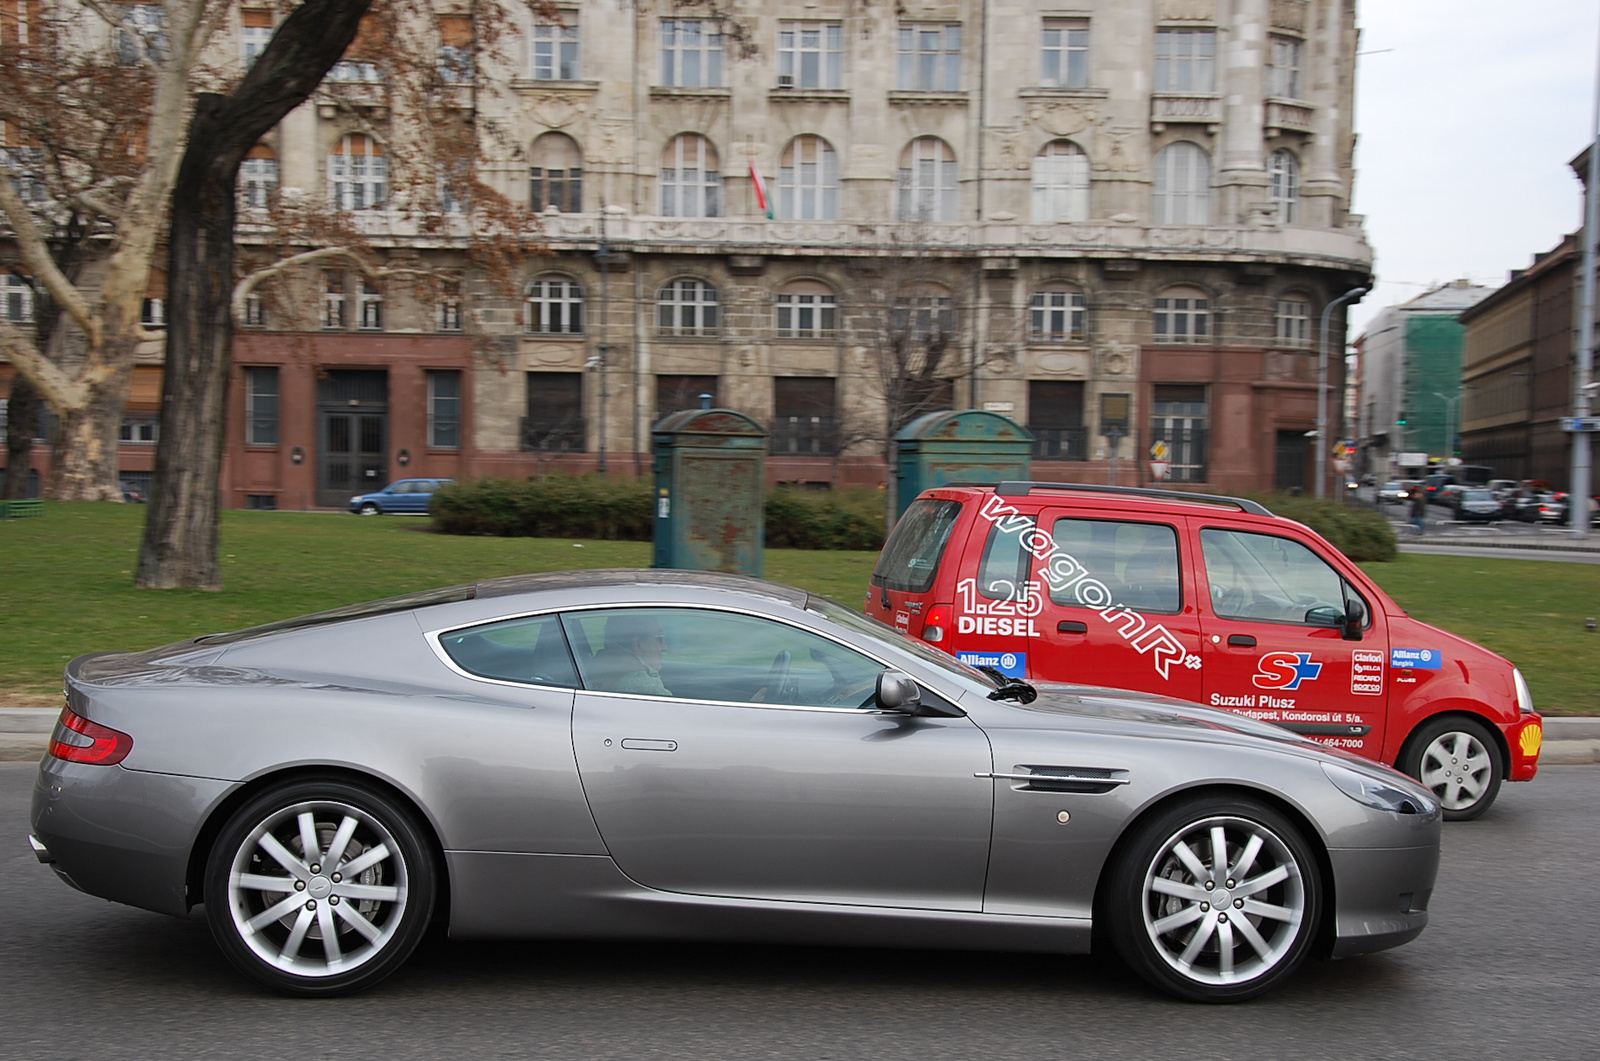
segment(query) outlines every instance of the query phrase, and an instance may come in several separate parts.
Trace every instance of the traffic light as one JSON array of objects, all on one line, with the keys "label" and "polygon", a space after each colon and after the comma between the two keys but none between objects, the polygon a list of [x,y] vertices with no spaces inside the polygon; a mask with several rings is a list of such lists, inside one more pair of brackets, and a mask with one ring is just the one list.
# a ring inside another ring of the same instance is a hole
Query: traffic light
[{"label": "traffic light", "polygon": [[1407,414],[1403,411],[1398,413],[1396,422],[1397,426],[1406,426],[1407,422]]}]

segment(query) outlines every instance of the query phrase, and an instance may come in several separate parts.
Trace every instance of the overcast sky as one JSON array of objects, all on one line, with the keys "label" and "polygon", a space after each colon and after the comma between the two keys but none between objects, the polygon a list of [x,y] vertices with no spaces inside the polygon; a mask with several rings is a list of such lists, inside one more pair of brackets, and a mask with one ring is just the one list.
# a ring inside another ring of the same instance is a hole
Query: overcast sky
[{"label": "overcast sky", "polygon": [[1362,34],[1357,80],[1355,212],[1366,215],[1367,232],[1376,252],[1377,287],[1351,315],[1352,339],[1378,309],[1419,295],[1433,283],[1464,277],[1494,287],[1581,224],[1580,185],[1567,164],[1592,137],[1597,43],[1600,39],[1600,2],[1585,0],[1362,0],[1357,11]]}]

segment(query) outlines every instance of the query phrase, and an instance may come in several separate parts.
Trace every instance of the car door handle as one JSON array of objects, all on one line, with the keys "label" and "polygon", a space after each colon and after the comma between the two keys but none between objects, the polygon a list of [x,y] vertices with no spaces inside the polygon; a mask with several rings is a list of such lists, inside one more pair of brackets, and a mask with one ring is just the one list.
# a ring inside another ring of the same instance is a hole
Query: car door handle
[{"label": "car door handle", "polygon": [[655,739],[642,739],[630,738],[621,740],[621,748],[628,750],[655,751],[671,752],[676,750],[678,746],[677,742],[673,740]]},{"label": "car door handle", "polygon": [[1257,644],[1257,640],[1254,636],[1242,634],[1233,634],[1228,637],[1228,645],[1236,647],[1255,647]]},{"label": "car door handle", "polygon": [[1060,633],[1087,633],[1087,624],[1080,621],[1063,620],[1057,623],[1057,631]]}]

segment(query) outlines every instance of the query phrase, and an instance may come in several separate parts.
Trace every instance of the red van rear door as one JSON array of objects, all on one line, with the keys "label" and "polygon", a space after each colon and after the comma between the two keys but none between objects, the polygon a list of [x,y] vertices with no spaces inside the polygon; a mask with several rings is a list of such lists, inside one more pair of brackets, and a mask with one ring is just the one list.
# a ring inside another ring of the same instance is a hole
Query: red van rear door
[{"label": "red van rear door", "polygon": [[871,578],[865,610],[867,615],[913,636],[921,636],[928,606],[934,602],[931,598],[944,562],[959,562],[960,548],[950,548],[964,505],[958,500],[924,497],[913,501],[894,526],[877,561]]}]

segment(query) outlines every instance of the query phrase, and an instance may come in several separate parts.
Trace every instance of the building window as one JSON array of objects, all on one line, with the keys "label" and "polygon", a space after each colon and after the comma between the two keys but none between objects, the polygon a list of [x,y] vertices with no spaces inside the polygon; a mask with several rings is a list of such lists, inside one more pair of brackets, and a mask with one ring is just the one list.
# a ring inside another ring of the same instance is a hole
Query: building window
[{"label": "building window", "polygon": [[141,312],[141,325],[150,328],[166,328],[166,323],[164,299],[157,297],[147,297],[142,301]]},{"label": "building window", "polygon": [[912,91],[957,91],[960,87],[961,42],[962,27],[958,25],[920,25],[900,26],[898,33],[896,89]]},{"label": "building window", "polygon": [[666,283],[658,292],[658,324],[661,334],[672,336],[694,336],[715,334],[719,326],[719,305],[717,289],[705,281],[694,279],[679,279]]},{"label": "building window", "polygon": [[1171,288],[1154,300],[1154,341],[1158,343],[1189,344],[1210,342],[1212,333],[1210,299],[1205,293],[1193,288]]},{"label": "building window", "polygon": [[1292,296],[1275,301],[1275,338],[1280,345],[1295,346],[1308,346],[1312,338],[1311,312],[1310,303],[1302,297]]},{"label": "building window", "polygon": [[127,65],[135,65],[147,62],[158,64],[166,60],[168,52],[167,39],[165,33],[165,10],[156,4],[135,3],[123,7],[121,25],[113,32],[118,62]]},{"label": "building window", "polygon": [[540,212],[552,207],[563,213],[579,213],[582,209],[582,187],[583,173],[581,153],[577,143],[570,137],[562,133],[550,132],[541,136],[534,142],[531,156],[535,165],[530,167],[530,204],[533,211]]},{"label": "building window", "polygon": [[1088,433],[1084,423],[1084,384],[1080,381],[1030,381],[1028,399],[1028,429],[1035,439],[1033,455],[1035,459],[1078,461],[1087,460]]},{"label": "building window", "polygon": [[264,305],[261,296],[254,291],[246,296],[243,326],[254,328],[260,328],[265,327]]},{"label": "building window", "polygon": [[719,25],[713,21],[696,19],[663,19],[661,23],[661,84],[672,87],[701,88],[722,86],[723,43]]},{"label": "building window", "polygon": [[1089,216],[1089,161],[1087,155],[1071,141],[1057,139],[1050,142],[1035,156],[1032,173],[1032,220],[1037,223],[1087,220]]},{"label": "building window", "polygon": [[780,88],[821,89],[842,89],[842,22],[781,22],[779,26],[779,53],[778,84]]},{"label": "building window", "polygon": [[1268,70],[1268,96],[1286,99],[1301,99],[1301,66],[1303,43],[1298,40],[1280,37],[1271,37],[1270,62]]},{"label": "building window", "polygon": [[1209,223],[1209,190],[1210,174],[1208,154],[1197,145],[1187,141],[1178,141],[1161,150],[1155,161],[1153,200],[1153,223],[1160,225],[1200,225]]},{"label": "building window", "polygon": [[243,9],[241,13],[241,57],[246,70],[251,67],[270,41],[273,31],[272,11],[257,9]]},{"label": "building window", "polygon": [[467,84],[473,81],[473,24],[470,16],[460,15],[446,15],[440,17],[438,23],[440,39],[437,67],[440,81],[447,84]]},{"label": "building window", "polygon": [[718,404],[718,377],[710,375],[675,375],[664,374],[656,376],[657,401],[656,422],[675,412],[700,408],[704,405],[716,408]]},{"label": "building window", "polygon": [[1293,153],[1284,148],[1273,152],[1269,159],[1269,202],[1278,221],[1285,224],[1295,224],[1298,220],[1299,178],[1299,163]]},{"label": "building window", "polygon": [[1086,340],[1086,303],[1084,294],[1078,289],[1062,285],[1051,285],[1035,292],[1030,299],[1030,338],[1034,341],[1066,341],[1081,342]]},{"label": "building window", "polygon": [[577,80],[579,76],[579,37],[576,12],[563,12],[561,25],[545,23],[532,26],[531,57],[532,78],[536,80]]},{"label": "building window", "polygon": [[154,445],[158,438],[158,426],[157,417],[150,415],[142,416],[125,416],[119,427],[119,443],[131,445]]},{"label": "building window", "polygon": [[456,279],[445,279],[440,283],[439,322],[439,331],[458,332],[463,330],[462,313],[461,282]]},{"label": "building window", "polygon": [[275,446],[279,444],[279,369],[274,367],[245,368],[246,400],[246,445]]},{"label": "building window", "polygon": [[716,150],[706,138],[692,133],[683,133],[669,142],[662,153],[660,175],[662,216],[693,217],[720,217],[720,192],[722,180]]},{"label": "building window", "polygon": [[1188,92],[1209,93],[1214,91],[1215,31],[1210,29],[1159,29],[1156,34],[1154,90],[1158,92],[1184,93]]},{"label": "building window", "polygon": [[778,338],[811,339],[831,338],[836,333],[837,298],[830,288],[815,281],[796,281],[786,285],[776,298],[775,330]]},{"label": "building window", "polygon": [[23,146],[20,127],[17,123],[0,120],[0,163],[4,163],[12,172],[10,179],[17,194],[24,202],[43,203],[51,197],[44,179],[44,150],[39,147]]},{"label": "building window", "polygon": [[1046,20],[1043,25],[1042,33],[1040,85],[1073,88],[1088,87],[1088,69],[1089,27],[1086,21]]},{"label": "building window", "polygon": [[777,216],[783,219],[836,219],[839,215],[839,170],[837,154],[826,140],[816,136],[801,136],[793,139],[786,146],[780,158],[778,207]]},{"label": "building window", "polygon": [[383,331],[383,296],[380,288],[364,279],[361,283],[358,299],[358,329],[366,331]]},{"label": "building window", "polygon": [[918,342],[945,341],[954,334],[956,321],[953,299],[948,290],[938,285],[927,284],[919,286],[895,296],[891,309],[891,329],[895,336]]},{"label": "building window", "polygon": [[430,448],[445,449],[458,449],[461,444],[461,372],[457,370],[435,370],[427,372],[428,392],[428,432]]},{"label": "building window", "polygon": [[774,415],[770,428],[769,451],[776,456],[830,456],[838,452],[836,421],[836,380],[828,377],[775,377],[773,381]]},{"label": "building window", "polygon": [[329,172],[333,198],[336,208],[342,210],[359,210],[381,205],[387,199],[387,161],[379,144],[369,136],[357,133],[344,136],[339,142],[334,153],[329,160]]},{"label": "building window", "polygon": [[279,182],[279,165],[272,148],[264,144],[256,144],[241,164],[238,178],[240,207],[248,209],[267,208],[275,200]]},{"label": "building window", "polygon": [[12,324],[32,323],[34,316],[34,292],[31,283],[25,278],[10,273],[0,274],[0,318]]},{"label": "building window", "polygon": [[922,137],[911,142],[902,153],[898,174],[898,219],[904,221],[955,221],[959,219],[958,179],[956,159],[948,144],[936,137]]},{"label": "building window", "polygon": [[577,282],[566,278],[546,277],[533,280],[527,286],[525,293],[526,317],[526,330],[531,333],[544,334],[581,334],[583,330],[583,293]]},{"label": "building window", "polygon": [[1205,387],[1201,385],[1155,385],[1153,396],[1151,441],[1165,441],[1169,449],[1169,466],[1167,480],[1171,482],[1206,482],[1207,444],[1207,407]]},{"label": "building window", "polygon": [[335,273],[324,273],[322,325],[323,330],[343,330],[346,326],[346,296],[343,276]]},{"label": "building window", "polygon": [[527,413],[520,426],[520,448],[525,451],[552,452],[582,452],[585,448],[585,421],[583,415],[582,372],[527,372],[525,376],[527,392]]}]

